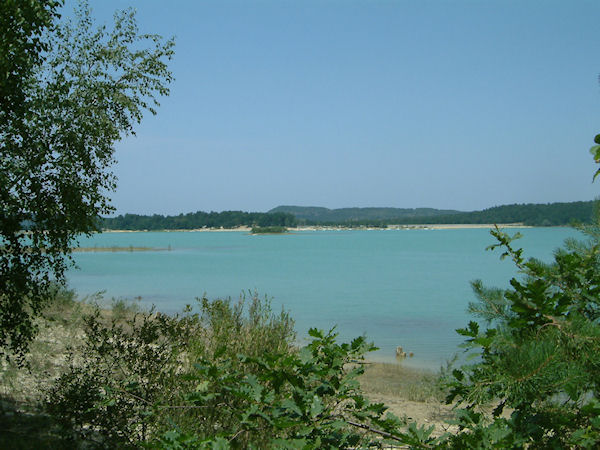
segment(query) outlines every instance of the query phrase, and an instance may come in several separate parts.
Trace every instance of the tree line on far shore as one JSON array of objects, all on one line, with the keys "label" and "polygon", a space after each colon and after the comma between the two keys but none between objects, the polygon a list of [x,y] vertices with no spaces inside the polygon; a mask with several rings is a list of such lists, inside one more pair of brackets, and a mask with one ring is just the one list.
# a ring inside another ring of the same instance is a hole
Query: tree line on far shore
[{"label": "tree line on far shore", "polygon": [[107,229],[132,230],[165,230],[186,229],[219,228],[230,229],[244,226],[251,227],[255,226],[262,227],[293,227],[297,226],[297,219],[290,213],[266,213],[237,211],[209,212],[198,211],[194,213],[180,214],[176,216],[165,216],[156,214],[151,216],[131,214],[120,215],[113,218],[104,218],[100,227]]},{"label": "tree line on far shore", "polygon": [[532,226],[554,226],[569,225],[574,222],[587,224],[592,222],[594,207],[594,201],[578,201],[576,202],[537,204],[516,204],[497,206],[477,211],[431,217],[424,217],[418,218],[419,222],[411,221],[399,223],[436,223],[440,224],[447,223],[465,224],[508,223],[521,223]]},{"label": "tree line on far shore", "polygon": [[[457,224],[520,223],[530,226],[560,226],[569,225],[574,222],[586,224],[592,222],[594,201],[576,201],[578,202],[539,204],[516,204],[491,207],[480,211],[443,213],[441,210],[423,209],[427,214],[415,216],[415,210],[410,210],[412,214],[389,218],[390,211],[386,211],[387,217],[373,217],[373,208],[353,208],[354,217],[337,220],[331,220],[337,210],[321,208],[324,212],[314,213],[315,208],[307,207],[279,207],[267,213],[238,211],[208,212],[201,211],[174,216],[125,214],[112,218],[103,218],[100,226],[105,229],[140,230],[160,230],[218,228],[230,229],[242,226],[253,227],[288,227],[320,225],[350,227],[362,226],[375,227],[384,227],[388,225],[423,224]],[[310,219],[303,213],[310,210]]]}]

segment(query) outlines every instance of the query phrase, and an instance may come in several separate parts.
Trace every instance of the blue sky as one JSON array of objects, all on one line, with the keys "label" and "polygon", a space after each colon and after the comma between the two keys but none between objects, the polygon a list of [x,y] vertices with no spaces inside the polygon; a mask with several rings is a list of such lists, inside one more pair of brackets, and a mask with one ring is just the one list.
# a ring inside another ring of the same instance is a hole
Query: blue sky
[{"label": "blue sky", "polygon": [[313,0],[231,1],[97,0],[90,3],[99,22],[108,22],[114,9],[135,6],[141,31],[176,37],[176,54],[171,66],[176,78],[156,117],[149,115],[137,129],[137,135],[117,144],[115,171],[120,185],[112,197],[117,213],[172,214],[201,210],[265,211],[280,204],[336,208],[357,206],[426,207],[474,210],[502,204],[588,200],[598,195],[600,185],[591,183],[595,167],[587,150],[600,129],[600,42],[597,25],[600,14],[599,1],[391,1]]}]

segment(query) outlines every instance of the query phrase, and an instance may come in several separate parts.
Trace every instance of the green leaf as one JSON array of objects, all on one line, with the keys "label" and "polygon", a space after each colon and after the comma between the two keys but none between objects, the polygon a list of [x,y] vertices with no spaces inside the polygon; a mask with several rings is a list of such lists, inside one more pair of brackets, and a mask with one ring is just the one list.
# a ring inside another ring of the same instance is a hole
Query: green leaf
[{"label": "green leaf", "polygon": [[324,408],[322,401],[319,396],[314,395],[310,407],[310,415],[313,419],[314,418],[318,416],[323,412]]},{"label": "green leaf", "polygon": [[211,445],[211,449],[214,450],[226,450],[230,449],[229,441],[228,440],[223,438],[224,437],[218,437],[213,440],[213,441]]},{"label": "green leaf", "polygon": [[300,349],[299,354],[299,358],[301,363],[303,364],[307,364],[313,361],[313,355],[311,349],[307,347],[304,347]]},{"label": "green leaf", "polygon": [[210,383],[206,380],[204,380],[196,385],[195,391],[201,393],[206,392],[208,389]]},{"label": "green leaf", "polygon": [[271,448],[282,449],[307,449],[312,448],[306,439],[282,439],[278,438],[271,441]]},{"label": "green leaf", "polygon": [[301,417],[303,414],[302,410],[301,410],[293,399],[289,398],[288,399],[284,399],[281,403],[281,408],[282,408],[292,413],[296,416]]},{"label": "green leaf", "polygon": [[479,329],[479,325],[476,323],[478,322],[470,321],[467,329],[456,329],[456,332],[461,335],[469,337],[477,337],[478,335]]},{"label": "green leaf", "polygon": [[321,330],[314,328],[310,328],[308,332],[309,336],[313,337],[314,338],[323,339],[324,335],[324,332]]}]

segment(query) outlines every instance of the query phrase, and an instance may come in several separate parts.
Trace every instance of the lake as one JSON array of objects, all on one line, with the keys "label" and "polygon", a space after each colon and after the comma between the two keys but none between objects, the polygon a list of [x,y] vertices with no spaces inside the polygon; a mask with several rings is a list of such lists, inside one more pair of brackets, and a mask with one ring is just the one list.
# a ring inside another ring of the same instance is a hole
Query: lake
[{"label": "lake", "polygon": [[[462,339],[454,330],[466,325],[470,319],[466,312],[467,304],[474,299],[469,282],[479,278],[488,286],[506,287],[516,273],[510,260],[499,260],[500,251],[485,251],[486,247],[495,242],[488,229],[462,229],[430,230],[416,229],[411,230],[341,231],[308,231],[282,235],[251,235],[245,232],[144,232],[124,233],[108,232],[79,240],[82,247],[154,247],[164,250],[74,253],[77,268],[68,271],[68,284],[82,296],[104,291],[104,299],[141,297],[143,306],[155,305],[157,310],[168,313],[180,312],[186,304],[193,304],[196,298],[206,294],[208,298],[239,297],[242,292],[255,291],[272,299],[272,308],[278,312],[283,306],[295,318],[299,341],[305,340],[310,326],[329,330],[335,325],[342,341],[364,334],[381,349],[369,355],[370,360],[395,361],[395,347],[400,346],[416,355],[402,363],[414,367],[437,368],[458,351]],[[524,255],[550,261],[554,249],[562,244],[563,239],[581,235],[570,228],[525,228],[506,230],[511,234],[518,231],[525,236],[514,245],[525,249]]]}]

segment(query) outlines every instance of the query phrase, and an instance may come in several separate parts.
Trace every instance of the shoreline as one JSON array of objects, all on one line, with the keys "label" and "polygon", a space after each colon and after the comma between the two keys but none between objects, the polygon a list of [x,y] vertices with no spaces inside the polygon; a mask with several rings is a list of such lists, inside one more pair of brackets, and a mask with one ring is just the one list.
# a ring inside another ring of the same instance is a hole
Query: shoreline
[{"label": "shoreline", "polygon": [[[500,229],[525,228],[536,228],[536,226],[525,225],[521,223],[505,223],[503,224],[415,224],[389,225],[385,228],[360,226],[356,227],[330,226],[309,226],[289,227],[288,231],[293,233],[295,231],[372,231],[425,230],[443,230],[466,229],[489,229],[493,228],[497,225]],[[246,226],[242,226],[235,228],[209,228],[187,229],[137,230],[102,229],[102,233],[130,233],[153,232],[250,232],[253,228]],[[557,226],[551,228],[559,228],[567,226]],[[548,227],[537,227],[540,228],[550,228]]]}]

